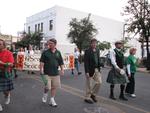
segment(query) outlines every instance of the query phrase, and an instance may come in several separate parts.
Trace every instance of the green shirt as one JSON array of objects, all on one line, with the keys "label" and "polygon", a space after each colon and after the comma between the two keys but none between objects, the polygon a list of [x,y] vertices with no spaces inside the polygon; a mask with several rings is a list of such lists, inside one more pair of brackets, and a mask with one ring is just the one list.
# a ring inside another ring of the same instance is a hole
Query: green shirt
[{"label": "green shirt", "polygon": [[136,71],[137,66],[136,65],[137,60],[135,56],[133,55],[129,55],[127,59],[127,63],[126,61],[127,65],[130,64],[130,69],[131,73],[135,73]]},{"label": "green shirt", "polygon": [[45,51],[44,51],[41,56],[40,61],[41,62],[45,63],[44,64],[44,74],[51,76],[55,76],[60,74],[59,73],[58,67],[64,64],[63,61],[63,59],[61,55],[60,51],[56,50],[54,53],[49,49]]}]

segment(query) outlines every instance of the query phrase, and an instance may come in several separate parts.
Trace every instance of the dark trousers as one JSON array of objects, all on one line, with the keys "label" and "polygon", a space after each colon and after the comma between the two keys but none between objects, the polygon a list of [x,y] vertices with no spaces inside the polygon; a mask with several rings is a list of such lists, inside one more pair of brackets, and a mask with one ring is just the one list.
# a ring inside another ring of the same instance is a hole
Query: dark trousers
[{"label": "dark trousers", "polygon": [[127,79],[129,79],[129,82],[126,87],[125,92],[130,94],[134,94],[135,90],[135,82],[134,73],[131,73],[131,77]]},{"label": "dark trousers", "polygon": [[[124,92],[125,86],[126,85],[122,84],[120,86],[120,96],[124,97]],[[114,97],[114,89],[115,85],[113,84],[111,84],[110,87],[110,96]]]}]

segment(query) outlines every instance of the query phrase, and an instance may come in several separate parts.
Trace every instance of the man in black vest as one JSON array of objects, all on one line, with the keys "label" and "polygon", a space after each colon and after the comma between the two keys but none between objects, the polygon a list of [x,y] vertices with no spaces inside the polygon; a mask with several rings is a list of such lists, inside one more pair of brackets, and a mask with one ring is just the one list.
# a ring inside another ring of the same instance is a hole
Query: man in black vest
[{"label": "man in black vest", "polygon": [[127,81],[126,82],[125,71],[123,70],[124,64],[124,56],[122,51],[122,47],[123,45],[121,41],[117,41],[116,43],[115,41],[115,46],[116,48],[112,51],[110,53],[110,58],[112,66],[112,68],[109,73],[108,75],[107,82],[111,84],[110,87],[110,94],[109,98],[114,99],[112,100],[116,100],[116,98],[114,96],[114,88],[115,84],[120,84],[120,91],[121,89],[119,99],[126,101],[127,101],[127,100],[124,95],[125,84]]},{"label": "man in black vest", "polygon": [[[100,69],[100,54],[98,49],[96,49],[97,41],[96,39],[91,39],[90,46],[90,48],[85,51],[84,60],[85,73],[86,77],[86,91],[85,102],[93,104],[91,103],[96,102],[97,102],[96,94],[99,92],[100,86],[102,82],[101,78]],[[92,87],[92,83],[94,80],[94,84]]]}]

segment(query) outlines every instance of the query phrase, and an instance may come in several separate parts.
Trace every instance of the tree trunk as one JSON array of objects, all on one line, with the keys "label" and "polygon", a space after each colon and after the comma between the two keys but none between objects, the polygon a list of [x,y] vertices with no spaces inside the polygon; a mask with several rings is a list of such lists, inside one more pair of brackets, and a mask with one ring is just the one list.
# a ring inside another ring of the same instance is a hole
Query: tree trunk
[{"label": "tree trunk", "polygon": [[141,45],[141,54],[143,60],[144,54],[144,44],[142,40]]},{"label": "tree trunk", "polygon": [[147,70],[150,70],[150,58],[149,45],[149,37],[146,37],[146,44],[147,56],[147,65],[146,66]]}]

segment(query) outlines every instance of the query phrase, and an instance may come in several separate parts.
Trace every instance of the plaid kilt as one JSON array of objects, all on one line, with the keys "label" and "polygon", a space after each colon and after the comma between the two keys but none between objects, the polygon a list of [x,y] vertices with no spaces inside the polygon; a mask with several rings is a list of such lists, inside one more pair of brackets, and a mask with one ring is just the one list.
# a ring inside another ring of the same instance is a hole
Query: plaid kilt
[{"label": "plaid kilt", "polygon": [[109,71],[108,76],[106,82],[112,84],[123,84],[127,83],[127,80],[125,75],[121,75],[116,69],[113,68]]},{"label": "plaid kilt", "polygon": [[1,78],[0,76],[0,92],[6,91],[10,91],[10,90],[14,89],[13,84],[13,80],[10,78]]}]

